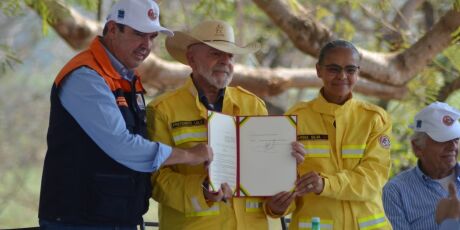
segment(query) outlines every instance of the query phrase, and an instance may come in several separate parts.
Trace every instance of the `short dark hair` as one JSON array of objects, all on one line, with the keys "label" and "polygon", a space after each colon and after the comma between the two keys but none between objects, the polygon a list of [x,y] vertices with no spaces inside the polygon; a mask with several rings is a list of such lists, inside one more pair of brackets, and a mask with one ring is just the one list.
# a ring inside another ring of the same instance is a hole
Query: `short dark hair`
[{"label": "short dark hair", "polygon": [[351,42],[344,40],[333,40],[324,45],[320,51],[320,53],[318,59],[318,64],[322,64],[323,61],[327,53],[328,55],[329,51],[335,48],[341,47],[342,48],[348,48],[352,50],[357,56],[360,61],[361,59],[361,57],[357,49]]},{"label": "short dark hair", "polygon": [[[116,25],[121,32],[124,32],[124,29],[125,25],[118,23],[116,23]],[[105,36],[107,34],[108,30],[107,24],[109,23],[106,23],[103,29],[103,34],[101,35]]]}]

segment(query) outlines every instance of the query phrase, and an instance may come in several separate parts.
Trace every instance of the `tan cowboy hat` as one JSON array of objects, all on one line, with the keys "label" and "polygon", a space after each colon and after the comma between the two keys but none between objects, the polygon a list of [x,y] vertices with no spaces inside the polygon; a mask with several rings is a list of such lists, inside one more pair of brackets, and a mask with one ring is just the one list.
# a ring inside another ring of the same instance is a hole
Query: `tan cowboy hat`
[{"label": "tan cowboy hat", "polygon": [[188,65],[186,54],[187,49],[190,45],[198,43],[203,43],[224,52],[235,54],[244,54],[256,52],[260,49],[260,45],[257,43],[253,43],[246,46],[242,46],[235,44],[235,38],[233,29],[227,22],[216,20],[207,20],[195,26],[190,32],[174,31],[174,37],[167,37],[165,42],[167,50],[171,56],[181,63]]}]

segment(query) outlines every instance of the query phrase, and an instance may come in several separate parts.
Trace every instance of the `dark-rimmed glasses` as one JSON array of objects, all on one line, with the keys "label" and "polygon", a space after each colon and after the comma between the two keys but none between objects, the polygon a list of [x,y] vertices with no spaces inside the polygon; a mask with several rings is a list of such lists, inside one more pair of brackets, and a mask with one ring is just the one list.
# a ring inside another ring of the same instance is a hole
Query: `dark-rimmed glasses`
[{"label": "dark-rimmed glasses", "polygon": [[327,64],[329,65],[324,65],[324,66],[326,70],[329,74],[334,75],[341,74],[343,70],[347,76],[351,76],[355,74],[359,71],[360,67],[358,66],[352,65],[348,65],[344,67],[334,64]]}]

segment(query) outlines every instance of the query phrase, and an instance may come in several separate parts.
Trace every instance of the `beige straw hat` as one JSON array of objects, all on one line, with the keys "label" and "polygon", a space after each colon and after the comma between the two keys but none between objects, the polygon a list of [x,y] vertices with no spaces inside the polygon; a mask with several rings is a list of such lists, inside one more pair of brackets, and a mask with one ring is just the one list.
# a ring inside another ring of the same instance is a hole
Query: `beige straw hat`
[{"label": "beige straw hat", "polygon": [[235,54],[244,54],[256,52],[260,49],[260,45],[257,43],[253,43],[246,46],[243,46],[235,44],[235,38],[233,29],[227,22],[216,20],[210,20],[200,23],[188,32],[174,31],[175,36],[166,38],[166,47],[170,55],[178,61],[184,64],[188,65],[186,54],[187,49],[190,45],[198,43],[203,43],[224,52]]}]

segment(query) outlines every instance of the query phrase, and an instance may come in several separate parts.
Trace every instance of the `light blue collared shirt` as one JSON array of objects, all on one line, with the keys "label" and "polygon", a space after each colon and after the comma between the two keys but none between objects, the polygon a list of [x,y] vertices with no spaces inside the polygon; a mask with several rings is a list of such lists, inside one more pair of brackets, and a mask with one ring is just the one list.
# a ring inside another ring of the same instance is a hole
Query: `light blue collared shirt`
[{"label": "light blue collared shirt", "polygon": [[[448,192],[443,188],[441,184],[432,179],[423,173],[418,165],[416,167],[402,172],[386,183],[383,189],[383,203],[386,215],[392,225],[394,230],[406,230],[410,229],[425,230],[434,230],[439,229],[439,225],[435,221],[435,215],[436,207],[440,199],[448,197]],[[457,195],[460,195],[460,167],[458,162],[455,168]]]},{"label": "light blue collared shirt", "polygon": [[[72,116],[93,141],[108,155],[117,162],[133,170],[143,172],[151,172],[157,170],[171,154],[172,148],[166,145],[156,142],[152,142],[139,135],[129,133],[122,115],[116,103],[116,100],[109,87],[101,76],[95,71],[86,67],[80,67],[67,76],[61,85],[59,93],[59,98],[63,106]],[[128,70],[106,49],[112,64],[124,79],[131,81],[134,75],[133,70]]]},{"label": "light blue collared shirt", "polygon": [[454,219],[445,219],[440,225],[440,226],[439,230],[460,230],[460,222]]}]

